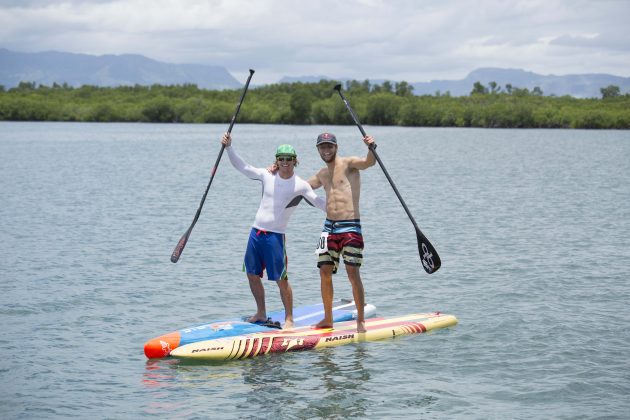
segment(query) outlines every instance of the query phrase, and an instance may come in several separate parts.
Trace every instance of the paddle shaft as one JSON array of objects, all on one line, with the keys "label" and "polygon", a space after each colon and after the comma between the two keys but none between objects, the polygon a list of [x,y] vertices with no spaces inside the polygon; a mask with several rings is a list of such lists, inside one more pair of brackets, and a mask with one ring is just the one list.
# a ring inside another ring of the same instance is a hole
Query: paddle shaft
[{"label": "paddle shaft", "polygon": [[[180,239],[171,256],[171,262],[176,263],[179,259],[194,227],[198,220],[205,201],[219,164],[226,146],[222,144],[221,148],[212,170],[210,179],[200,203],[192,223],[188,229]],[[235,111],[231,119],[227,133],[230,134],[234,125],[249,86],[252,77],[255,71],[250,68],[248,78],[244,87]]]},{"label": "paddle shaft", "polygon": [[[438,270],[441,265],[441,260],[436,250],[421,231],[392,179],[376,151],[376,144],[372,143],[369,147],[399,200],[402,206],[413,225],[416,231],[418,241],[420,257],[425,271],[430,274]],[[338,92],[355,123],[363,136],[366,137],[367,135],[354,111],[350,105],[347,99],[341,90],[341,85],[336,85],[334,89]]]}]

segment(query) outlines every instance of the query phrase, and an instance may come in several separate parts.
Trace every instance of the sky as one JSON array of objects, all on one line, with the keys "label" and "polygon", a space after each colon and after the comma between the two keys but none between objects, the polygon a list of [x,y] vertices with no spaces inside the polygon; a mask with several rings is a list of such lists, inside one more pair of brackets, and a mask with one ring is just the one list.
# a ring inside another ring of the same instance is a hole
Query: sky
[{"label": "sky", "polygon": [[327,76],[332,78],[375,79],[415,82],[463,79],[469,72],[482,67],[517,68],[544,74],[606,73],[630,77],[630,0],[293,0],[0,0],[0,47],[19,52],[59,51],[92,54],[140,54],[159,61],[223,66],[240,81],[245,81],[250,68],[256,69],[257,84],[278,82],[283,76]]}]

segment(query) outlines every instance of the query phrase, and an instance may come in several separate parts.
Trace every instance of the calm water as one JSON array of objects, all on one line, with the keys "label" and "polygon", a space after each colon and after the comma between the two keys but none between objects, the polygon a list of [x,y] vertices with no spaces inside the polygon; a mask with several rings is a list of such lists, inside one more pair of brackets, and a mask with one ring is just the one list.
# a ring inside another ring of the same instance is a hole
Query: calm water
[{"label": "calm water", "polygon": [[[148,338],[195,323],[253,313],[254,303],[240,268],[247,235],[259,201],[259,184],[238,174],[225,159],[220,166],[201,217],[178,265],[169,262],[171,251],[192,220],[217,155],[224,125],[189,125],[0,123],[0,314],[2,333],[0,352],[0,417],[5,418],[241,418],[627,418],[630,412],[630,284],[630,133],[626,131],[495,130],[366,127],[378,142],[380,155],[420,226],[442,255],[443,269],[429,277],[421,268],[413,228],[378,166],[363,173],[362,218],[366,245],[363,275],[367,298],[383,316],[438,310],[459,316],[459,326],[432,334],[220,364],[189,364],[172,360],[146,361],[141,347]],[[322,164],[313,146],[316,135],[329,127],[235,125],[234,146],[253,164],[266,167],[279,143],[293,143],[300,156],[299,174],[307,178]],[[288,233],[289,271],[297,305],[320,300],[314,249],[324,215],[304,205],[294,214]],[[340,140],[341,154],[365,154],[357,127],[331,127]],[[344,270],[334,279],[337,297],[352,296]],[[274,284],[267,287],[268,308],[282,307]]]}]

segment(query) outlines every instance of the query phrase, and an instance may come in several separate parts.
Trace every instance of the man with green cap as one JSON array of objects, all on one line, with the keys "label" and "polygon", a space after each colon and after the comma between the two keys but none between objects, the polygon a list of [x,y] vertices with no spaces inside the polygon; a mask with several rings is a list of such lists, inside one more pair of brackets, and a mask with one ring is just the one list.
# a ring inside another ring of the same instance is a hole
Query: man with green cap
[{"label": "man with green cap", "polygon": [[292,291],[287,274],[287,259],[285,245],[285,233],[289,218],[302,198],[310,205],[326,211],[326,200],[316,195],[308,183],[293,172],[298,163],[296,151],[291,145],[285,144],[279,146],[276,151],[276,164],[279,170],[273,174],[264,168],[257,168],[248,164],[239,156],[231,145],[232,140],[230,134],[225,133],[221,141],[225,147],[230,161],[235,168],[249,178],[262,182],[262,197],[249,237],[244,262],[244,266],[257,307],[257,312],[247,320],[258,324],[267,322],[265,299],[265,291],[262,281],[263,271],[266,271],[268,280],[277,281],[285,311],[284,329],[291,329],[293,325],[293,304]]}]

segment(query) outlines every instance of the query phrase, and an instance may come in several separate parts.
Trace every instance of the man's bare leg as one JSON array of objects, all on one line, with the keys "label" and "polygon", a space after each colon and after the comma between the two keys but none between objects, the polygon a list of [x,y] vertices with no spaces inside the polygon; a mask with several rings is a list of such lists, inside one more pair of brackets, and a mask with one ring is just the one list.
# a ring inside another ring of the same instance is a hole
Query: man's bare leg
[{"label": "man's bare leg", "polygon": [[333,265],[326,264],[320,267],[321,291],[322,298],[324,309],[324,319],[315,325],[316,328],[333,328],[332,305],[334,293],[332,279]]},{"label": "man's bare leg", "polygon": [[285,323],[283,327],[285,329],[292,329],[294,324],[293,323],[293,304],[292,289],[287,278],[282,280],[278,280],[277,283],[280,290],[280,294],[285,310]]},{"label": "man's bare leg", "polygon": [[349,265],[345,265],[349,280],[352,286],[353,295],[357,310],[357,332],[362,333],[366,332],[364,314],[365,298],[364,289],[360,275],[359,267]]},{"label": "man's bare leg", "polygon": [[246,322],[263,322],[267,320],[266,312],[265,299],[265,292],[263,284],[261,279],[258,275],[250,274],[248,272],[247,276],[249,281],[250,289],[255,299],[257,307],[257,311],[256,314],[248,318]]}]

